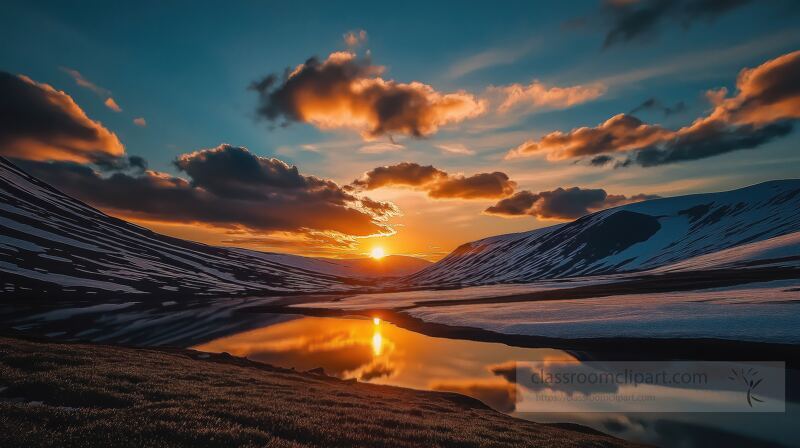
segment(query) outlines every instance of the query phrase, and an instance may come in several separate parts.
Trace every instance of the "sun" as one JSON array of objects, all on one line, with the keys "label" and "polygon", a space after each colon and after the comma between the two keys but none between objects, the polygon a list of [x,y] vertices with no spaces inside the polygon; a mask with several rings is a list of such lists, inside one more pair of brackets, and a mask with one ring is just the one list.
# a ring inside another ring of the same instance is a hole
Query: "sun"
[{"label": "sun", "polygon": [[382,258],[385,256],[385,252],[383,248],[381,247],[376,247],[371,250],[370,255],[373,258],[377,260]]}]

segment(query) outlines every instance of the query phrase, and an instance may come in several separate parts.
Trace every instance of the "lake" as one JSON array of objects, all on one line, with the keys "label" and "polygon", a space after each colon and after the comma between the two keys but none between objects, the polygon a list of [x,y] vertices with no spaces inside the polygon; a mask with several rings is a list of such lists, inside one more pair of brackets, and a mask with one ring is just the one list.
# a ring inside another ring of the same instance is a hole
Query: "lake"
[{"label": "lake", "polygon": [[[593,363],[591,354],[544,348],[522,348],[502,344],[432,337],[406,330],[385,321],[361,317],[337,318],[296,316],[292,319],[216,339],[193,347],[199,351],[225,352],[278,366],[305,371],[322,368],[327,375],[367,382],[429,390],[458,392],[478,399],[497,410],[538,422],[568,422],[582,424],[623,438],[665,446],[799,446],[800,436],[795,429],[794,417],[800,410],[795,402],[786,403],[784,412],[650,412],[654,407],[631,408],[630,403],[621,407],[625,412],[600,412],[596,401],[574,399],[593,396],[594,391],[561,394],[572,398],[567,402],[532,402],[525,399],[509,374],[520,363],[542,363],[548,365],[588,366]],[[666,391],[658,386],[637,386],[636,391],[666,394],[682,406],[723,405],[735,395],[731,390],[693,385],[684,387],[672,386]],[[520,412],[520,404],[524,402],[526,412]],[[624,392],[624,387],[613,392]]]}]

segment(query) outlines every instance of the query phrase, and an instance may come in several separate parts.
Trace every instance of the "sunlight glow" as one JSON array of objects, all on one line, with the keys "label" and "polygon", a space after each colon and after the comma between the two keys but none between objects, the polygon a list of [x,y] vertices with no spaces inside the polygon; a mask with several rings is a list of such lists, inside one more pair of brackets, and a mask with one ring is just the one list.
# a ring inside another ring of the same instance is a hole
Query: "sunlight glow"
[{"label": "sunlight glow", "polygon": [[376,247],[371,250],[370,256],[375,259],[380,259],[384,257],[385,256],[385,252],[383,248],[381,247]]},{"label": "sunlight glow", "polygon": [[382,352],[383,344],[383,339],[381,334],[379,330],[376,330],[374,334],[373,333],[372,344],[373,352],[375,356],[380,356]]},{"label": "sunlight glow", "polygon": [[380,325],[381,319],[378,317],[374,317],[373,320],[373,324],[377,326],[378,325]]}]

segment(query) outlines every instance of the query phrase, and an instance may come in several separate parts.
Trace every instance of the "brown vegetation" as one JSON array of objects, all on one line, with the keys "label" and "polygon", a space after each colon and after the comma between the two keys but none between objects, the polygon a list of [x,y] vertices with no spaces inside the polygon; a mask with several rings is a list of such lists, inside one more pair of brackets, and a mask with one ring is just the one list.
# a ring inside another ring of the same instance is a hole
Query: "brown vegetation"
[{"label": "brown vegetation", "polygon": [[171,446],[220,447],[244,446],[293,447],[317,446],[324,447],[507,447],[511,446],[600,447],[629,446],[626,442],[585,429],[571,430],[519,420],[492,410],[475,400],[452,393],[430,392],[344,381],[333,378],[281,369],[226,355],[213,355],[184,350],[137,349],[113,346],[43,342],[0,337],[0,446],[40,446],[167,447]]}]

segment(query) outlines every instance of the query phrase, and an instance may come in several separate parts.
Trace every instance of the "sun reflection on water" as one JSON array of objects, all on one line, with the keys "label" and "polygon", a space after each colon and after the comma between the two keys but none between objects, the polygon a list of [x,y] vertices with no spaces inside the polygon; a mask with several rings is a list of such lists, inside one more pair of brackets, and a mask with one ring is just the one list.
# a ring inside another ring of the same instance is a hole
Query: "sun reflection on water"
[{"label": "sun reflection on water", "polygon": [[201,351],[223,352],[301,371],[323,368],[326,374],[342,378],[352,378],[378,384],[387,384],[424,389],[459,391],[486,400],[497,409],[508,409],[509,404],[493,398],[499,394],[512,400],[509,383],[492,369],[510,361],[521,359],[575,359],[561,350],[516,348],[498,344],[430,337],[400,328],[375,316],[368,318],[325,318],[305,317],[225,337],[194,347]]},{"label": "sun reflection on water", "polygon": [[382,352],[383,344],[383,338],[378,328],[373,335],[372,340],[372,344],[373,354],[376,356],[380,356]]},{"label": "sun reflection on water", "polygon": [[383,350],[383,338],[381,333],[381,329],[380,325],[381,321],[379,317],[373,317],[373,323],[374,329],[372,339],[372,347],[374,356],[380,356]]}]

